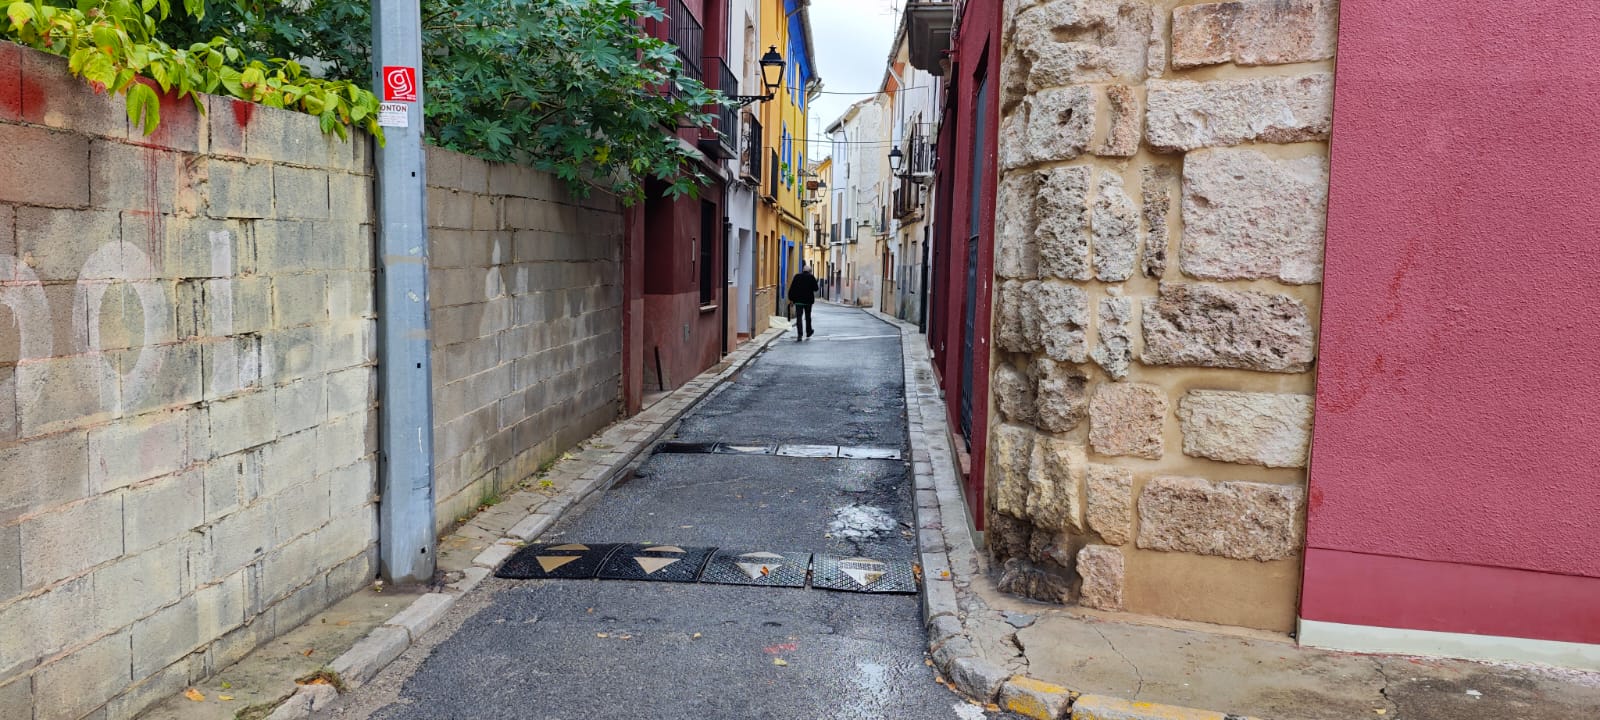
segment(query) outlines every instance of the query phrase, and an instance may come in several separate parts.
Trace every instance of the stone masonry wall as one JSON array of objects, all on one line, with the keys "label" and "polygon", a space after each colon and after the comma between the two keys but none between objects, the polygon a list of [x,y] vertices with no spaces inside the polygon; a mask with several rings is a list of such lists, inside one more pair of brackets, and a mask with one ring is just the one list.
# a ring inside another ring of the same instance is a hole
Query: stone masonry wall
[{"label": "stone masonry wall", "polygon": [[0,260],[0,699],[0,716],[28,718],[127,717],[221,667],[373,579],[376,531],[373,273],[368,145],[324,138],[314,117],[210,97],[203,117],[188,100],[163,103],[161,130],[149,138],[129,128],[122,101],[96,94],[66,72],[65,61],[0,41]]},{"label": "stone masonry wall", "polygon": [[1054,602],[1283,631],[1293,627],[1298,592],[1325,220],[1337,12],[1336,0],[1007,0],[996,240],[996,303],[990,542],[1006,590]]},{"label": "stone masonry wall", "polygon": [[622,332],[622,215],[614,197],[573,198],[553,176],[515,165],[496,164],[433,148],[427,154],[430,238],[430,299],[433,351],[437,520],[440,528],[537,472],[539,467],[619,417],[621,410]]}]

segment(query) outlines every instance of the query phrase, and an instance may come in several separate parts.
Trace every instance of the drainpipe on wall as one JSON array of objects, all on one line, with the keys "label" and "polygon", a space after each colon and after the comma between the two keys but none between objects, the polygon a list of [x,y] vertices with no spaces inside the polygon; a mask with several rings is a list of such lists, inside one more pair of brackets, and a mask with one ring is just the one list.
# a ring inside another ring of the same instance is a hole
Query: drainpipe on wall
[{"label": "drainpipe on wall", "polygon": [[383,120],[386,144],[374,148],[376,168],[379,409],[379,560],[382,577],[393,584],[429,582],[435,572],[436,537],[434,520],[432,387],[428,314],[428,256],[422,102],[420,0],[372,0],[375,90],[390,109],[404,111]]}]

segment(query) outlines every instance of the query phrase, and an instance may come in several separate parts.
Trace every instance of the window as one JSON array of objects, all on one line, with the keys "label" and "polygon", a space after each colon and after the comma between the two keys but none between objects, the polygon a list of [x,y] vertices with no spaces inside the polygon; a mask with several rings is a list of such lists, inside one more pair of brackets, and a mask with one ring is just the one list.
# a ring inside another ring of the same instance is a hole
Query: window
[{"label": "window", "polygon": [[717,206],[713,203],[702,200],[702,224],[699,245],[699,297],[700,305],[705,306],[715,303],[717,297],[715,283],[715,266],[718,231],[717,222]]}]

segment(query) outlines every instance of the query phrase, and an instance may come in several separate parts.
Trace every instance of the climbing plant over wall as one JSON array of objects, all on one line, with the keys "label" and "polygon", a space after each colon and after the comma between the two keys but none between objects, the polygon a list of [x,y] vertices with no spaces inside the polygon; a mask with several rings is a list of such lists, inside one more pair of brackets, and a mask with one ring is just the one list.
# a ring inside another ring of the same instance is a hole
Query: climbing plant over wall
[{"label": "climbing plant over wall", "polygon": [[[381,138],[381,130],[376,124],[377,98],[362,86],[347,80],[326,80],[308,75],[300,63],[283,59],[251,59],[222,37],[175,47],[156,36],[164,21],[171,17],[171,0],[82,0],[69,7],[40,0],[17,0],[8,6],[4,36],[39,50],[67,57],[70,71],[100,89],[126,95],[128,118],[148,135],[160,124],[160,99],[155,89],[193,99],[203,112],[198,93],[226,94],[275,107],[287,108],[318,116],[323,131],[347,138],[349,126],[361,127]],[[205,12],[204,0],[183,0],[184,14],[201,19]]]}]

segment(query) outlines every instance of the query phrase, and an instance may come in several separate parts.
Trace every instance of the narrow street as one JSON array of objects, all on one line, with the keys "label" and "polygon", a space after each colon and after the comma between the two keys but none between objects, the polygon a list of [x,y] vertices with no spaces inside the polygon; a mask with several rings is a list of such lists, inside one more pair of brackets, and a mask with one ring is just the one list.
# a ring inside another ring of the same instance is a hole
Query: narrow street
[{"label": "narrow street", "polygon": [[[610,718],[977,718],[983,713],[937,683],[925,660],[926,643],[916,596],[703,584],[607,580],[516,581],[491,578],[436,630],[347,702],[339,717],[384,720],[531,718],[570,720]],[[631,477],[557,525],[538,542],[638,542],[911,561],[915,552],[908,462],[897,460],[660,452],[649,457]],[[738,378],[684,419],[672,441],[686,450],[696,443],[830,445],[907,450],[899,331],[859,311],[819,305],[817,336],[802,344],[789,332]],[[874,533],[830,530],[836,511],[854,505],[878,508],[895,521]]]}]

